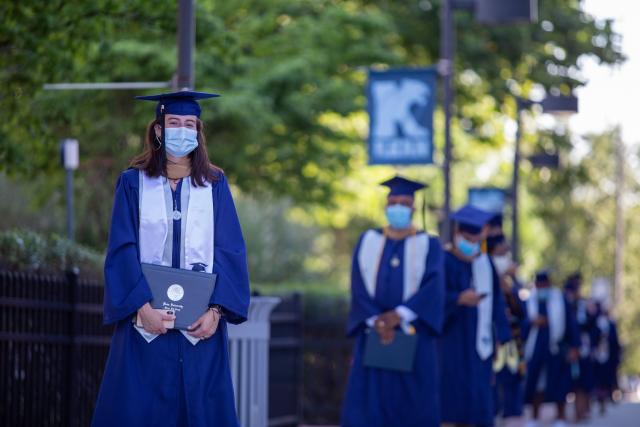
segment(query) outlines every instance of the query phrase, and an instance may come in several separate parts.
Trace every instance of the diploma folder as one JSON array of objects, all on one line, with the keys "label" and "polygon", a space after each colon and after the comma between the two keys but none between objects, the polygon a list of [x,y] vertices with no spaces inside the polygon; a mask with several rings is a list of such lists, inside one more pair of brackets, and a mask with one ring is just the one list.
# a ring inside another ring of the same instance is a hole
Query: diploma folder
[{"label": "diploma folder", "polygon": [[364,366],[368,367],[398,371],[403,372],[412,372],[417,344],[417,334],[408,335],[401,331],[396,331],[394,340],[388,344],[381,343],[379,334],[373,328],[366,331],[366,339],[363,362]]},{"label": "diploma folder", "polygon": [[[185,330],[205,313],[208,308],[215,286],[217,275],[209,273],[175,268],[160,265],[141,263],[142,271],[149,285],[153,298],[150,302],[152,308],[167,311],[172,311],[176,317],[174,322],[165,322],[165,327]],[[135,323],[141,326],[138,318]]]}]

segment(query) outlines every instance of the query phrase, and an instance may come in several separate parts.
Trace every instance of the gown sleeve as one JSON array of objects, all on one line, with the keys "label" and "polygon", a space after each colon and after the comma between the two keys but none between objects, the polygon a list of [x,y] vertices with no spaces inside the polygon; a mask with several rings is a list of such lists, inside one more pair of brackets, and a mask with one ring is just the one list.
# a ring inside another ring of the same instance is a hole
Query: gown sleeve
[{"label": "gown sleeve", "polygon": [[217,280],[215,289],[210,301],[210,305],[220,305],[223,309],[227,321],[234,324],[242,323],[247,320],[250,294],[248,269],[245,244],[236,210],[228,184],[225,176],[220,173],[218,182],[212,188],[213,193],[215,224],[214,263],[213,272],[217,274]]},{"label": "gown sleeve", "polygon": [[454,256],[447,252],[444,253],[445,286],[444,320],[445,325],[454,320],[461,311],[462,306],[457,303],[461,292],[457,286],[458,277],[461,273],[458,267],[460,267],[455,265]]},{"label": "gown sleeve", "polygon": [[152,299],[152,294],[141,269],[138,251],[137,207],[137,195],[127,181],[126,176],[133,172],[124,172],[119,178],[116,187],[110,227],[108,246],[104,269],[105,282],[104,295],[104,324],[111,324],[124,319],[132,315],[143,305]]},{"label": "gown sleeve", "polygon": [[512,339],[511,331],[508,319],[506,313],[506,307],[503,293],[500,286],[500,281],[493,264],[491,264],[493,283],[493,294],[492,315],[494,323],[497,340],[502,343],[506,343]]},{"label": "gown sleeve", "polygon": [[429,251],[426,262],[425,272],[418,292],[403,304],[417,315],[417,319],[427,325],[435,334],[439,334],[442,329],[444,318],[445,290],[444,267],[444,254],[439,241],[434,238],[429,238]]},{"label": "gown sleeve", "polygon": [[351,337],[356,335],[360,329],[365,327],[367,319],[379,315],[382,311],[368,293],[364,284],[358,260],[358,255],[364,234],[363,234],[355,248],[353,256],[351,274],[351,303],[347,325],[347,335]]}]

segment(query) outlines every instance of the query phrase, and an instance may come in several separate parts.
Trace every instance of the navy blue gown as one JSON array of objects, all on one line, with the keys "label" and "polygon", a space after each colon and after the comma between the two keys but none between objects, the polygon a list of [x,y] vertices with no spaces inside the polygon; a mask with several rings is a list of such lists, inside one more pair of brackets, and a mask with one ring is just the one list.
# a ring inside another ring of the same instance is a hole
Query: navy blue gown
[{"label": "navy blue gown", "polygon": [[609,396],[617,387],[617,373],[621,358],[621,346],[618,338],[617,329],[615,322],[609,319],[609,328],[608,333],[604,334],[599,332],[597,340],[606,340],[606,344],[608,348],[608,357],[605,361],[600,360],[596,360],[594,364],[594,381],[600,397],[604,397]]},{"label": "navy blue gown", "polygon": [[[214,335],[194,346],[178,331],[172,330],[148,343],[133,327],[132,319],[139,308],[151,299],[150,289],[141,271],[139,252],[139,172],[133,168],[121,174],[116,188],[105,268],[104,322],[115,326],[110,349],[92,423],[96,427],[161,425],[199,427],[211,426],[238,427],[229,364],[226,322],[240,323],[246,320],[249,301],[249,283],[244,240],[226,178],[221,173],[212,185],[215,223],[214,264],[213,270],[218,276],[216,287],[209,304],[221,305],[226,313]],[[180,251],[179,238],[173,241],[174,255]],[[176,263],[179,258],[174,257],[173,267],[177,267]]]},{"label": "navy blue gown", "polygon": [[[550,330],[548,326],[539,327],[532,356],[527,365],[527,373],[525,385],[525,401],[529,403],[533,401],[541,374],[545,376],[544,402],[564,402],[571,389],[572,383],[571,365],[567,360],[567,352],[572,348],[577,348],[579,344],[578,332],[576,322],[567,300],[563,296],[565,308],[565,333],[563,339],[558,343],[559,349],[555,355],[550,352]],[[538,313],[542,316],[548,316],[547,300],[538,300]]]},{"label": "navy blue gown", "polygon": [[586,307],[586,301],[583,299],[579,299],[573,302],[569,302],[573,316],[575,317],[579,335],[580,346],[579,353],[579,376],[573,380],[573,388],[586,393],[590,393],[594,390],[595,381],[593,353],[598,337],[598,330],[596,324],[596,316],[587,312]]},{"label": "navy blue gown", "polygon": [[[362,278],[357,256],[362,240],[357,245],[353,259],[351,281],[351,305],[347,328],[348,335],[355,338],[353,360],[344,402],[341,425],[345,427],[436,427],[440,425],[437,372],[436,337],[442,327],[444,296],[443,254],[439,240],[429,236],[429,250],[426,261],[426,268],[418,291],[407,301],[402,302],[403,290],[404,240],[387,240],[380,261],[374,299],[367,292]],[[412,323],[418,336],[418,341],[413,373],[408,373],[365,367],[362,362],[367,319],[393,309],[399,305],[404,305],[417,314],[417,319]],[[393,268],[391,260],[395,255],[401,262]]]},{"label": "navy blue gown", "polygon": [[[524,371],[513,372],[505,365],[496,375],[494,399],[495,407],[495,414],[500,415],[505,418],[510,417],[519,417],[523,415],[524,409]],[[508,308],[508,318],[511,328],[513,339],[520,341],[522,345],[523,333],[527,330],[528,318],[526,305],[519,295],[521,286],[515,281],[510,293],[511,300],[518,307],[513,307],[509,304],[506,304]],[[524,358],[522,351],[519,357]]]},{"label": "navy blue gown", "polygon": [[[449,251],[445,255],[446,297],[445,323],[440,343],[441,374],[440,379],[442,422],[489,426],[493,425],[494,413],[493,392],[492,385],[494,381],[492,358],[481,360],[476,349],[476,336],[478,316],[477,307],[469,307],[461,306],[457,303],[460,293],[472,286],[472,264],[460,259]],[[512,339],[505,309],[505,305],[497,274],[492,264],[493,278],[493,297],[492,314],[494,326],[494,338],[503,343]]]}]

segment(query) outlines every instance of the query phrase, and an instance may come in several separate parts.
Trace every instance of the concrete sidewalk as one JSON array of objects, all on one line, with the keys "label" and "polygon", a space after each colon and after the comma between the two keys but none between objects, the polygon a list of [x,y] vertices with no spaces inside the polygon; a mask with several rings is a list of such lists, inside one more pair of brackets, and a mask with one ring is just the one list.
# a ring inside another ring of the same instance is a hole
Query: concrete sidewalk
[{"label": "concrete sidewalk", "polygon": [[[624,402],[614,405],[611,404],[607,406],[607,410],[604,416],[599,415],[594,407],[591,418],[588,422],[578,424],[571,422],[566,422],[567,427],[640,427],[640,402]],[[539,427],[548,427],[552,426],[555,413],[553,405],[545,405],[542,411]],[[525,420],[513,421],[507,424],[502,423],[498,423],[497,426],[521,427],[525,425]],[[570,418],[574,409],[569,406],[567,411]],[[300,426],[303,427],[339,427],[337,426]]]},{"label": "concrete sidewalk", "polygon": [[[566,422],[566,427],[640,427],[640,402],[622,402],[614,405],[612,404],[607,405],[607,409],[605,415],[600,415],[597,409],[597,405],[594,403],[589,421],[579,423],[575,423],[571,421]],[[547,404],[542,407],[541,414],[541,418],[537,427],[552,427],[555,419],[555,406]],[[527,421],[523,420],[510,420],[506,423],[500,421],[496,423],[496,427],[524,427]],[[567,415],[570,421],[573,418],[573,410],[572,405],[567,405]],[[531,410],[527,409],[527,415],[529,416]]]}]

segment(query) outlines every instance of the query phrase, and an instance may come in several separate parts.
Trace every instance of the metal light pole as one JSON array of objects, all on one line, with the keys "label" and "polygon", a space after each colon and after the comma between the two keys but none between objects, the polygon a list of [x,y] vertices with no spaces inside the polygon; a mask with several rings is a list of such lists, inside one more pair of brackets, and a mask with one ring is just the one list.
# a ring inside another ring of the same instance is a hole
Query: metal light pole
[{"label": "metal light pole", "polygon": [[179,8],[177,22],[177,33],[178,61],[177,72],[173,82],[173,90],[193,89],[194,85],[194,63],[195,29],[195,17],[194,0],[179,0]]},{"label": "metal light pole", "polygon": [[67,212],[66,219],[67,236],[69,240],[74,240],[75,233],[73,199],[73,171],[77,169],[79,165],[79,145],[77,140],[73,139],[63,139],[60,144],[61,154],[61,162],[66,172],[65,182],[66,204],[66,208]]},{"label": "metal light pole", "polygon": [[443,83],[444,87],[443,92],[444,97],[443,106],[445,118],[444,131],[444,159],[443,164],[444,186],[444,198],[443,207],[444,213],[442,234],[441,237],[444,242],[449,242],[452,236],[451,223],[449,218],[451,210],[450,200],[451,198],[451,165],[452,153],[451,132],[450,125],[452,112],[451,107],[453,100],[453,93],[452,82],[454,66],[453,67],[454,49],[454,26],[452,0],[444,0],[441,15],[441,71],[443,78]]},{"label": "metal light pole", "polygon": [[478,22],[490,24],[499,24],[521,22],[529,22],[537,19],[537,0],[443,0],[441,14],[441,50],[440,71],[443,78],[443,107],[445,116],[444,135],[444,158],[443,162],[444,190],[442,233],[441,237],[444,242],[449,242],[452,236],[451,223],[449,218],[451,210],[451,175],[452,151],[451,130],[452,106],[454,98],[453,79],[455,48],[454,19],[453,14],[455,10],[475,10],[475,17]]},{"label": "metal light pole", "polygon": [[[522,131],[522,112],[533,105],[538,104],[542,106],[543,112],[554,114],[561,114],[574,113],[578,111],[578,101],[576,97],[572,96],[547,96],[543,101],[537,102],[520,98],[516,98],[517,111],[516,114],[516,122],[517,126],[513,165],[513,172],[511,193],[512,199],[512,236],[511,249],[514,262],[519,262],[520,258],[519,237],[519,173],[521,157],[520,151],[521,147]],[[536,156],[541,161],[546,161],[540,156]],[[548,162],[550,166],[553,166],[552,162]],[[557,162],[557,156],[554,161]]]}]

